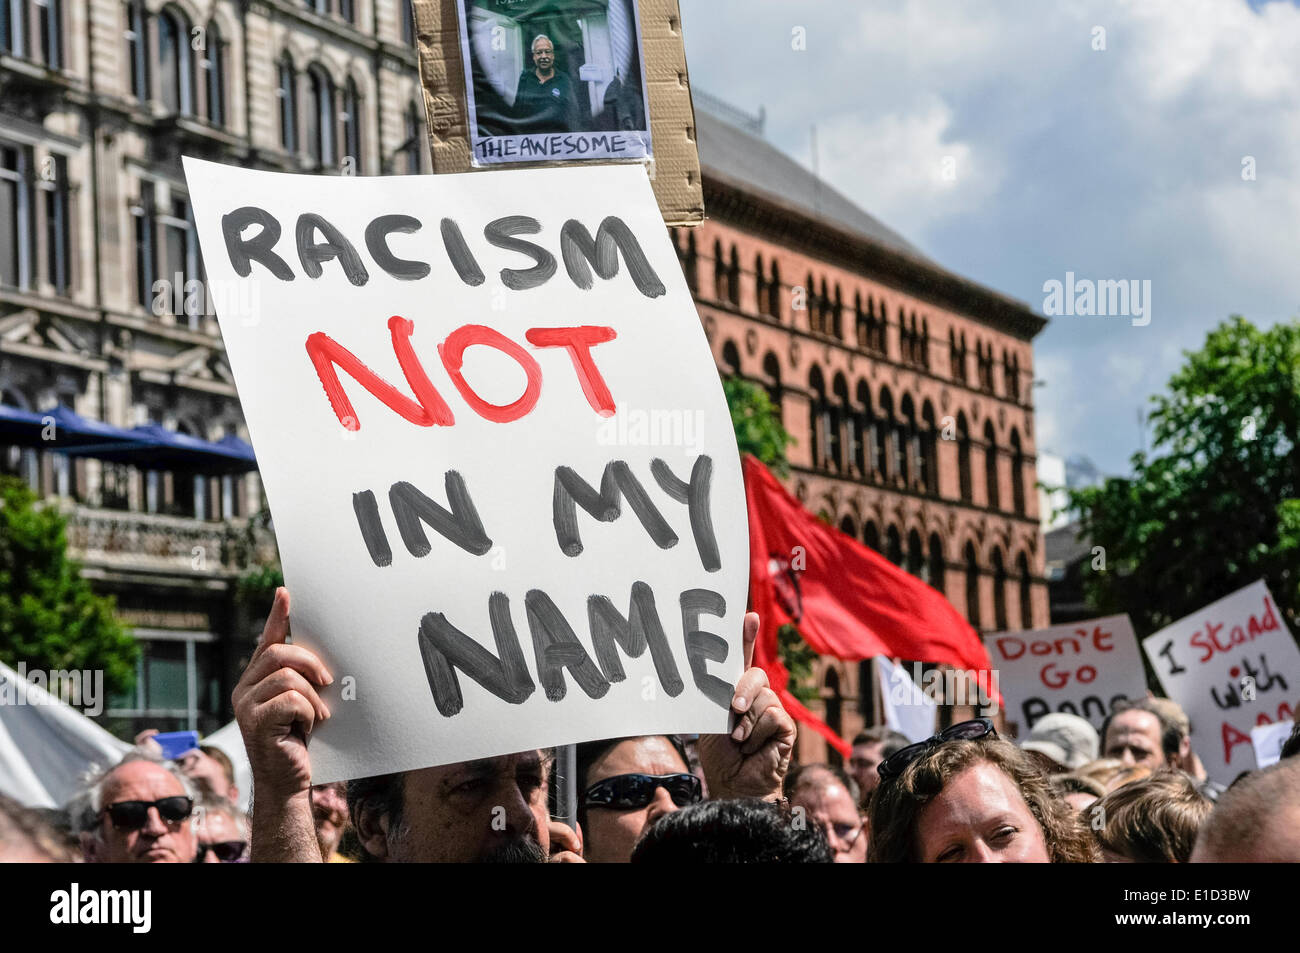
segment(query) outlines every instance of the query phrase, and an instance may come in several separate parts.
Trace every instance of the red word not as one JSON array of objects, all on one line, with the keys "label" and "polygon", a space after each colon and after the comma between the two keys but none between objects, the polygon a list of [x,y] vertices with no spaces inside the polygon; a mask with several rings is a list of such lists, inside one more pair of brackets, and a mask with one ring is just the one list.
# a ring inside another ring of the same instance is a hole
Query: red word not
[{"label": "red word not", "polygon": [[[522,346],[490,327],[466,324],[454,331],[436,348],[449,378],[466,403],[483,419],[500,423],[518,420],[531,412],[541,395],[542,367]],[[380,402],[408,421],[421,427],[454,425],[454,415],[429,378],[409,341],[414,329],[413,321],[394,315],[388,321],[395,356],[414,395],[414,400],[377,375],[352,353],[322,331],[311,334],[306,340],[306,349],[336,417],[346,430],[360,431],[360,422],[339,378],[338,370],[344,371]],[[581,326],[529,329],[524,336],[536,348],[566,348],[587,402],[602,417],[613,415],[616,404],[592,357],[591,348],[614,339],[617,333],[610,327]],[[492,404],[478,395],[463,375],[464,352],[474,345],[490,346],[514,360],[525,373],[526,385],[521,397],[506,405]]]},{"label": "red word not", "polygon": [[1193,634],[1189,640],[1192,645],[1205,651],[1197,660],[1203,664],[1213,657],[1216,652],[1229,652],[1233,647],[1252,641],[1262,633],[1277,630],[1279,625],[1270,596],[1265,596],[1265,609],[1262,619],[1252,615],[1245,626],[1237,625],[1232,628],[1226,637],[1221,637],[1220,633],[1224,628],[1226,623],[1221,622],[1217,624],[1207,622],[1204,629]]}]

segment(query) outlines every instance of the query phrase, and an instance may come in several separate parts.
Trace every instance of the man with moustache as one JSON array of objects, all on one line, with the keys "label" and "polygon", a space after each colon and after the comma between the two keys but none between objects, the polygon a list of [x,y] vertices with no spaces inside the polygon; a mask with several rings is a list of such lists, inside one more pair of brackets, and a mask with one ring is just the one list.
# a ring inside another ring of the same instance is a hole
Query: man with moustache
[{"label": "man with moustache", "polygon": [[[363,848],[375,859],[394,862],[476,862],[581,861],[581,835],[548,818],[547,787],[552,757],[548,750],[529,751],[349,781],[347,792],[351,819]],[[334,681],[319,658],[305,647],[288,644],[289,594],[280,588],[258,646],[232,696],[254,777],[253,862],[321,862],[311,802],[311,769],[306,742],[314,725],[330,716],[316,689]],[[701,740],[700,757],[714,797],[778,797],[794,743],[794,724],[771,691],[761,669],[749,666],[758,629],[758,615],[749,613],[744,624],[745,671],[734,690],[732,708],[739,720],[731,736],[708,736]]]}]

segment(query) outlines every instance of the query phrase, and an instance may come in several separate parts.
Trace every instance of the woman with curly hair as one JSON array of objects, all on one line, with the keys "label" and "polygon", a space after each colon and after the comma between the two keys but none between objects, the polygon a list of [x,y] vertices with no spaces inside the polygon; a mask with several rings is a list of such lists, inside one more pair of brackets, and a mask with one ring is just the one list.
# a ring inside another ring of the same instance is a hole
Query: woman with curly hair
[{"label": "woman with curly hair", "polygon": [[1028,755],[1014,745],[999,739],[987,718],[954,725],[925,742],[906,747],[879,765],[881,781],[871,800],[868,862],[989,862],[1098,862],[1098,850],[1082,818],[1052,792],[1049,782]]}]

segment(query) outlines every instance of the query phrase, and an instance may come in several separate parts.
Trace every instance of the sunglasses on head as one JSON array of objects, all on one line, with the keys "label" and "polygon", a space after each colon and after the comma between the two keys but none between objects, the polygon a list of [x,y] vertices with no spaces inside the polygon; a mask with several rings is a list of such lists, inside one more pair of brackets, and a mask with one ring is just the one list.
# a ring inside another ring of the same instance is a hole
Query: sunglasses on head
[{"label": "sunglasses on head", "polygon": [[247,841],[229,841],[203,844],[199,844],[198,851],[195,862],[200,864],[204,859],[207,852],[211,851],[220,863],[234,863],[239,861],[247,848]]},{"label": "sunglasses on head", "polygon": [[979,740],[989,737],[997,738],[993,724],[988,718],[980,718],[954,725],[937,733],[925,741],[906,746],[882,761],[877,770],[882,781],[891,780],[901,775],[908,765],[915,761],[935,747],[947,742],[961,740]]},{"label": "sunglasses on head", "polygon": [[634,809],[646,807],[653,799],[657,788],[662,787],[668,792],[675,805],[682,807],[699,802],[702,798],[702,785],[699,778],[691,774],[671,774],[658,776],[634,773],[612,776],[589,786],[583,798],[586,807],[602,807],[618,809]]},{"label": "sunglasses on head", "polygon": [[107,806],[101,813],[109,816],[114,827],[119,830],[132,831],[141,829],[148,821],[148,812],[151,807],[157,809],[162,820],[169,823],[179,822],[189,817],[193,807],[193,800],[186,796],[172,796],[150,802],[135,800],[121,801]]}]

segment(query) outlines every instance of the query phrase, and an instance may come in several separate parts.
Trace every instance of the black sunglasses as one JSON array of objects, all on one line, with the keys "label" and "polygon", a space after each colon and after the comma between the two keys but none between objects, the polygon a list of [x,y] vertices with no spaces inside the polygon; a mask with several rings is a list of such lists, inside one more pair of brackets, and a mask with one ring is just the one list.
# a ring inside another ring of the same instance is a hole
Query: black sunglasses
[{"label": "black sunglasses", "polygon": [[646,807],[653,799],[657,788],[664,787],[678,808],[699,802],[702,798],[702,785],[699,778],[692,774],[671,774],[658,776],[634,773],[609,777],[589,787],[584,796],[584,806],[623,809],[634,809]]},{"label": "black sunglasses", "polygon": [[169,823],[181,822],[192,814],[193,800],[186,796],[172,796],[150,802],[135,800],[122,801],[109,805],[101,811],[101,815],[107,813],[116,829],[129,831],[140,830],[148,821],[148,812],[151,807],[156,807],[162,820]]},{"label": "black sunglasses", "polygon": [[229,841],[204,844],[200,842],[195,862],[201,863],[209,851],[213,852],[220,863],[237,863],[243,855],[248,845],[246,841]]},{"label": "black sunglasses", "polygon": [[937,733],[925,741],[909,745],[891,755],[880,763],[877,770],[882,781],[891,780],[901,775],[907,766],[935,747],[947,742],[959,740],[979,740],[989,737],[997,737],[993,724],[988,718],[979,718],[954,725]]}]

